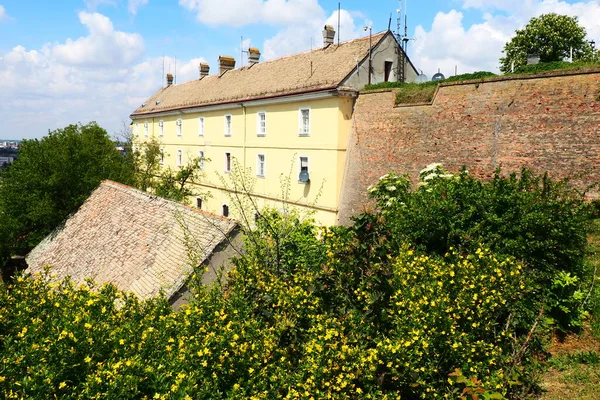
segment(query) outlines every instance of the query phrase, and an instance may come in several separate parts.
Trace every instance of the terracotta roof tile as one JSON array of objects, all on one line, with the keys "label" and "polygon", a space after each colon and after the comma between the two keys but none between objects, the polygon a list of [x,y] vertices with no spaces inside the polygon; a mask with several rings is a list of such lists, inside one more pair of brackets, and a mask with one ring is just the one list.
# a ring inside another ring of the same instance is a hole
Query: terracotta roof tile
[{"label": "terracotta roof tile", "polygon": [[[130,187],[105,180],[91,195],[76,213],[69,218],[61,229],[48,236],[27,256],[28,273],[41,272],[46,265],[52,265],[52,272],[59,280],[69,276],[77,283],[84,283],[89,276],[99,283],[110,282],[122,290],[131,291],[143,299],[158,295],[162,288],[168,299],[180,289],[196,265],[190,265],[187,249],[193,249],[199,265],[236,226],[234,221],[214,215],[142,192]],[[186,233],[194,238],[194,245],[186,243]]]},{"label": "terracotta roof tile", "polygon": [[[134,111],[133,116],[185,108],[235,102],[337,88],[344,80],[369,53],[369,37],[366,37],[307,52],[292,55],[228,71],[221,75],[212,75],[196,80],[160,89],[141,107]],[[373,35],[372,42],[374,47],[384,37],[387,31]]]}]

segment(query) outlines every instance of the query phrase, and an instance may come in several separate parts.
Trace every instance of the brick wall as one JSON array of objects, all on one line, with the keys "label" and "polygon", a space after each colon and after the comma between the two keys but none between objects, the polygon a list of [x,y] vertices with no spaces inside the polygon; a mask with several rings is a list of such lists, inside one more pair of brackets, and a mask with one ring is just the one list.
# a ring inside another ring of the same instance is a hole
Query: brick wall
[{"label": "brick wall", "polygon": [[[519,171],[524,166],[539,172],[549,171],[554,178],[570,177],[581,188],[600,180],[600,69],[576,72],[565,72],[523,77],[496,78],[479,82],[448,84],[440,87],[432,104],[394,107],[395,93],[391,90],[361,93],[355,106],[353,127],[348,148],[346,166],[341,196],[339,220],[347,224],[349,216],[370,208],[366,193],[368,186],[376,183],[380,176],[390,171],[408,173],[414,183],[421,169],[433,162],[439,162],[453,172],[465,165],[471,173],[483,178],[489,177],[498,166],[505,172]],[[593,197],[598,197],[598,189],[589,193]]]}]

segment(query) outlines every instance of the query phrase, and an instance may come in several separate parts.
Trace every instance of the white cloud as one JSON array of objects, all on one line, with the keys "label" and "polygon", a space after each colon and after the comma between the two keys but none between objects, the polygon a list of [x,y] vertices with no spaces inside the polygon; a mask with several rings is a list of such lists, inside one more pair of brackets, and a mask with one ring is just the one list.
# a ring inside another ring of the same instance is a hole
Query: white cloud
[{"label": "white cloud", "polygon": [[[280,31],[273,37],[264,41],[264,55],[266,59],[270,59],[285,55],[307,50],[311,48],[318,48],[323,46],[322,31],[325,25],[332,25],[336,31],[336,42],[339,34],[340,41],[344,41],[354,39],[366,35],[362,30],[362,25],[358,27],[353,14],[346,10],[341,10],[340,15],[340,31],[337,33],[338,12],[336,9],[327,19],[324,14],[318,17],[300,24],[293,24]],[[366,21],[364,25],[369,25],[369,21]],[[357,15],[358,19],[363,15]]]},{"label": "white cloud", "polygon": [[555,0],[463,0],[463,8],[481,11],[482,21],[467,27],[464,23],[462,13],[456,10],[445,13],[437,13],[431,29],[426,31],[420,24],[415,31],[416,40],[409,43],[409,54],[416,67],[423,70],[430,77],[439,67],[446,76],[454,74],[454,68],[458,65],[458,74],[483,70],[499,73],[498,66],[504,45],[514,34],[515,30],[524,27],[531,17],[552,12],[578,17],[581,25],[585,27],[590,38],[600,39],[600,26],[597,22],[600,18],[600,0],[571,3]]},{"label": "white cloud", "polygon": [[128,0],[128,10],[131,14],[136,15],[139,9],[140,8],[148,4],[148,0]]},{"label": "white cloud", "polygon": [[0,5],[0,21],[7,19],[8,19],[8,16],[4,7],[5,6]]},{"label": "white cloud", "polygon": [[116,0],[86,0],[85,3],[86,7],[91,10],[95,10],[101,5],[105,4],[114,6],[115,4],[116,6]]},{"label": "white cloud", "polygon": [[[0,53],[0,105],[0,136],[10,138],[39,137],[51,130],[65,126],[70,123],[96,121],[111,133],[121,128],[121,121],[128,119],[129,114],[161,86],[163,78],[163,57],[139,60],[139,56],[122,55],[132,53],[130,41],[114,39],[120,37],[108,18],[98,15],[80,15],[81,22],[89,27],[90,34],[84,38],[60,44],[47,44],[38,49],[27,49],[19,45],[4,54]],[[182,82],[198,78],[198,65],[203,59],[197,58],[190,60],[177,60],[177,81]],[[165,61],[166,72],[174,72],[175,60],[167,57]],[[78,53],[83,42],[90,47],[90,52]],[[65,56],[66,51],[72,51],[80,55]],[[107,62],[101,59],[110,57],[111,61]],[[139,46],[140,56],[143,46]],[[97,56],[89,56],[95,51]]]},{"label": "white cloud", "polygon": [[89,35],[75,40],[69,39],[63,44],[55,45],[52,50],[54,57],[62,63],[66,64],[93,67],[120,66],[129,65],[139,59],[142,55],[144,50],[143,40],[140,34],[115,31],[112,23],[108,17],[97,13],[79,12],[79,21],[89,29]]},{"label": "white cloud", "polygon": [[181,6],[196,13],[196,17],[200,22],[211,25],[223,25],[242,26],[252,24],[259,24],[282,25],[292,24],[296,25],[309,22],[314,18],[322,14],[323,10],[317,0],[222,0],[218,1],[210,0],[178,0]]}]

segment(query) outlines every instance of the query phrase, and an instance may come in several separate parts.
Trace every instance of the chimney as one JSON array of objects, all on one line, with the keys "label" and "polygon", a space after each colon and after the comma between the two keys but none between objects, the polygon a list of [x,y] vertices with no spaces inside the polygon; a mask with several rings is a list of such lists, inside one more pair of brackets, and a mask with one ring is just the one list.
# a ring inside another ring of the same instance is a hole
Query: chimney
[{"label": "chimney", "polygon": [[173,83],[173,79],[174,79],[172,74],[168,73],[166,77],[167,79],[167,87],[171,86]]},{"label": "chimney", "polygon": [[323,38],[323,46],[326,48],[334,43],[335,33],[336,33],[332,25],[325,25],[323,32],[322,30]]},{"label": "chimney", "polygon": [[249,48],[248,53],[248,58],[249,66],[251,66],[259,62],[260,56],[261,55],[260,51],[256,48]]},{"label": "chimney", "polygon": [[222,75],[227,71],[231,70],[235,68],[235,60],[233,57],[227,56],[219,56],[219,75]]},{"label": "chimney", "polygon": [[200,63],[199,65],[200,79],[201,79],[209,75],[210,67],[208,63]]}]

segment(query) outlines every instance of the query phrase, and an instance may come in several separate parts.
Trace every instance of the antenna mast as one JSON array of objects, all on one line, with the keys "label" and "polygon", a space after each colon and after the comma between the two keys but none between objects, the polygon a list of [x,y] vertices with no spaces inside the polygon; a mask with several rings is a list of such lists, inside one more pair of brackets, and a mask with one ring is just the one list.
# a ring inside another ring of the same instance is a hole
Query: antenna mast
[{"label": "antenna mast", "polygon": [[[399,7],[397,10],[397,23],[396,38],[401,47],[398,56],[397,80],[400,82],[405,82],[406,79],[405,74],[405,70],[406,56],[408,40],[407,13],[407,0],[399,0]],[[404,21],[404,27],[402,25]],[[403,11],[404,13],[404,19],[403,16]]]}]

